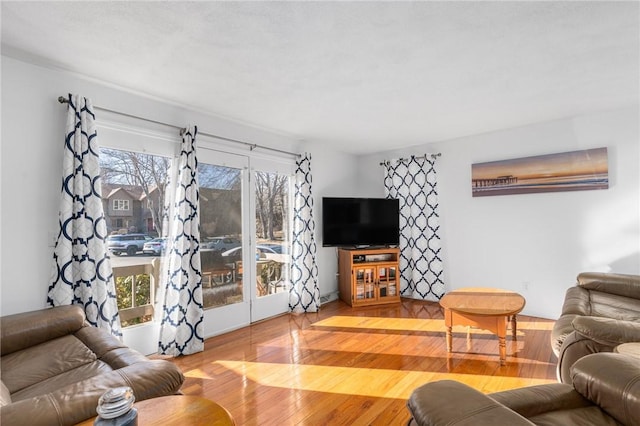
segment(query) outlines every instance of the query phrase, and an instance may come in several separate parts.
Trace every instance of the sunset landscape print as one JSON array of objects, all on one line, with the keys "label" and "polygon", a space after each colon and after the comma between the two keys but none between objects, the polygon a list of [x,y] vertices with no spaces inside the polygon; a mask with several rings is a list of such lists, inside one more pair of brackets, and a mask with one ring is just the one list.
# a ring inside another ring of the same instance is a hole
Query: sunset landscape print
[{"label": "sunset landscape print", "polygon": [[608,188],[608,163],[607,148],[592,149],[498,161],[472,164],[472,197],[499,195],[534,193],[543,192],[576,191]]}]

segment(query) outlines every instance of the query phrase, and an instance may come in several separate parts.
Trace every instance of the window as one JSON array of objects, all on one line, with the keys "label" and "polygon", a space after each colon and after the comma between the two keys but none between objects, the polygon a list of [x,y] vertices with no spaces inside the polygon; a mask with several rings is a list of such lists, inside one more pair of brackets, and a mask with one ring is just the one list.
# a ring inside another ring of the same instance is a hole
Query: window
[{"label": "window", "polygon": [[[123,327],[139,324],[153,320],[155,293],[160,282],[160,263],[151,256],[142,255],[145,242],[150,241],[152,237],[145,233],[154,230],[161,236],[165,188],[167,184],[170,161],[169,157],[105,148],[100,149],[100,162],[102,178],[102,194],[106,196],[118,190],[130,195],[131,199],[114,199],[112,212],[106,211],[108,230],[110,234],[127,232],[127,234],[109,236],[113,243],[111,260],[120,316]],[[132,211],[125,219],[115,217],[123,211]],[[153,190],[157,192],[154,203],[149,197]],[[145,204],[149,209],[144,209]]]},{"label": "window", "polygon": [[129,210],[129,200],[124,200],[114,199],[113,202],[113,210]]}]

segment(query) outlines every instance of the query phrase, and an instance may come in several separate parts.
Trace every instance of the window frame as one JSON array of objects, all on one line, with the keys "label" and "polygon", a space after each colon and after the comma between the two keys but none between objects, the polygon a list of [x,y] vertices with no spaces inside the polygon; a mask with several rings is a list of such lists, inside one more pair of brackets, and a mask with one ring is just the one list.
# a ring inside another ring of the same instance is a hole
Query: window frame
[{"label": "window frame", "polygon": [[113,201],[112,207],[113,211],[129,211],[130,209],[130,200],[126,199],[115,199],[111,200]]}]

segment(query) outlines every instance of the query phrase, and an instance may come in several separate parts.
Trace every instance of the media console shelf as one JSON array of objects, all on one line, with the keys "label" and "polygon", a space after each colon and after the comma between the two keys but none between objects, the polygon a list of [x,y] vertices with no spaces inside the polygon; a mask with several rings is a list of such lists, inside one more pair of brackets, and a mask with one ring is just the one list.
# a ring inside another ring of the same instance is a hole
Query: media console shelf
[{"label": "media console shelf", "polygon": [[339,248],[339,293],[342,300],[352,306],[365,306],[400,302],[399,249],[395,248],[359,249],[351,249]]}]

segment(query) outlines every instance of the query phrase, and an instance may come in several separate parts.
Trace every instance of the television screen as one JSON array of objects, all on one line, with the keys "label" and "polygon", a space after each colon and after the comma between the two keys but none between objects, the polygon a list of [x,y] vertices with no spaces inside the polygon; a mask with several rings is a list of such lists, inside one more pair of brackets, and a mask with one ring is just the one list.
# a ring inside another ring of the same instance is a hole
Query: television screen
[{"label": "television screen", "polygon": [[380,246],[397,245],[399,241],[399,201],[395,199],[363,198],[341,198],[323,197],[323,207],[322,222],[323,226],[322,239],[322,245],[326,247],[337,246]]}]

